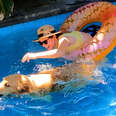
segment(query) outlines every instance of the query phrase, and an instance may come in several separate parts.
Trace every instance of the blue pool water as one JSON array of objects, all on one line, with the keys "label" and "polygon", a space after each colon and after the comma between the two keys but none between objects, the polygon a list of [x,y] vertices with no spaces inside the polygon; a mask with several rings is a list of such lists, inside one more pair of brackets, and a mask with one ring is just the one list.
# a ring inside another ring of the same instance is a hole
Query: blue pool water
[{"label": "blue pool water", "polygon": [[[28,95],[17,97],[8,97],[0,98],[0,116],[10,115],[13,116],[67,116],[65,115],[72,116],[116,116],[116,76],[115,78],[116,70],[116,49],[115,49],[107,56],[107,60],[101,64],[100,65],[96,71],[94,76],[97,78],[101,78],[104,80],[105,84],[101,83],[91,83],[87,85],[87,86],[80,89],[76,89],[72,91],[70,87],[68,87],[62,91],[51,93],[47,96],[43,98],[40,98],[36,96],[34,97],[26,96]],[[43,68],[46,69],[51,67],[60,66],[68,62],[68,61],[65,60],[60,58],[61,59],[40,59],[31,61],[28,63],[21,63],[21,59],[23,55],[27,52],[44,51],[42,50],[46,50],[40,46],[36,43],[34,43],[31,41],[37,38],[36,32],[38,27],[39,27],[45,24],[52,24],[58,30],[60,26],[66,18],[66,17],[70,15],[72,13],[66,13],[68,14],[63,14],[55,16],[26,23],[18,24],[16,25],[3,28],[0,29],[0,81],[5,76],[10,74],[17,73],[25,74],[36,73],[38,70]]]}]

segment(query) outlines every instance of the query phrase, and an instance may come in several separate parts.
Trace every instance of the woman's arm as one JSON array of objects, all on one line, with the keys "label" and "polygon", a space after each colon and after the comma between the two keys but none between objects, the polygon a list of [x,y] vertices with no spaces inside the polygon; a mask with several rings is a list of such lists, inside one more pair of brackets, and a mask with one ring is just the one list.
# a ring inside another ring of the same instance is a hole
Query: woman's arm
[{"label": "woman's arm", "polygon": [[61,53],[58,49],[55,49],[51,50],[42,52],[32,53],[27,53],[23,56],[22,60],[23,64],[26,60],[28,62],[33,59],[44,58],[57,58],[62,56],[62,51]]},{"label": "woman's arm", "polygon": [[69,43],[67,39],[64,37],[61,39],[60,38],[59,45],[58,49],[55,49],[47,51],[34,53],[27,53],[23,56],[22,61],[23,63],[27,61],[28,62],[33,59],[44,58],[56,58],[64,56],[65,49],[68,44],[66,43]]}]

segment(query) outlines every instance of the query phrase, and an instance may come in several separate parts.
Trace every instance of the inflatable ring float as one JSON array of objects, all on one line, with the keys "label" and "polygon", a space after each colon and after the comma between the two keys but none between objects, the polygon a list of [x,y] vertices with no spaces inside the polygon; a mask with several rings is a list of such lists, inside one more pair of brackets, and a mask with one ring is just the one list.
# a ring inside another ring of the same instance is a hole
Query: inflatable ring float
[{"label": "inflatable ring float", "polygon": [[114,48],[116,44],[116,6],[109,2],[92,2],[94,3],[90,3],[74,11],[71,16],[70,16],[66,19],[64,23],[61,27],[60,30],[63,32],[68,32],[75,31],[75,30],[79,31],[85,26],[88,24],[95,22],[101,22],[101,24],[102,24],[100,28],[97,32],[93,37],[93,38],[83,45],[77,52],[77,56],[80,58],[85,58],[96,61],[100,61],[102,59],[111,52]]}]

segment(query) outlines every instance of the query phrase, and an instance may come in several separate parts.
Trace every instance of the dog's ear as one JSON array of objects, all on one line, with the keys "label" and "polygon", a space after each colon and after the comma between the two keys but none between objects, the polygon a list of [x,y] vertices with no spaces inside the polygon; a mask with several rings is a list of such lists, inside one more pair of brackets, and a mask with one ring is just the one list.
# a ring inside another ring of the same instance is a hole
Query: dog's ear
[{"label": "dog's ear", "polygon": [[17,89],[18,94],[21,94],[30,93],[29,80],[28,82],[27,76],[23,75],[20,75],[20,78]]},{"label": "dog's ear", "polygon": [[17,90],[18,94],[21,94],[30,93],[30,91],[29,86],[24,85],[23,87],[18,87]]}]

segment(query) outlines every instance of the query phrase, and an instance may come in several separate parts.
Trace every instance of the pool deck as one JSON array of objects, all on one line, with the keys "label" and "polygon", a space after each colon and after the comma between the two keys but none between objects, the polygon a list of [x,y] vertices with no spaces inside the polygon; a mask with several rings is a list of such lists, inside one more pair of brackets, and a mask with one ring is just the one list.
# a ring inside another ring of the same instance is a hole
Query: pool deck
[{"label": "pool deck", "polygon": [[[37,1],[29,0],[30,1],[26,0],[21,1],[23,0],[17,0],[17,3],[16,0],[14,0],[14,4],[15,4],[14,10],[11,16],[9,17],[8,17],[2,21],[0,21],[0,27],[3,27],[16,24],[30,21],[42,18],[51,16],[64,13],[73,11],[78,8],[81,7],[81,6],[91,2],[100,1],[107,1],[105,0],[51,0],[51,3],[47,3],[47,2],[43,4],[42,0],[35,0]],[[106,0],[112,2],[116,0]]]}]

